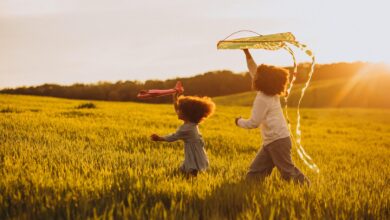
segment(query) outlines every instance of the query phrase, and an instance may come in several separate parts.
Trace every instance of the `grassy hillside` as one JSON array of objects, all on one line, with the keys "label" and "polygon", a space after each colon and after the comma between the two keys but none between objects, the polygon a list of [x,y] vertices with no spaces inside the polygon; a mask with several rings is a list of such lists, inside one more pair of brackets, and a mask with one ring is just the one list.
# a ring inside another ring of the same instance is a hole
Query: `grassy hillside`
[{"label": "grassy hillside", "polygon": [[389,219],[390,195],[390,169],[388,161],[390,157],[390,110],[336,109],[306,109],[302,110],[303,124],[303,142],[307,151],[314,159],[322,171],[317,175],[301,163],[294,151],[293,157],[297,165],[312,181],[312,187],[303,187],[282,181],[278,172],[274,171],[270,178],[256,184],[246,183],[243,178],[251,161],[260,147],[259,130],[246,130],[235,127],[233,121],[237,115],[249,116],[250,107],[228,106],[218,106],[216,114],[199,127],[204,136],[211,165],[209,170],[193,180],[187,180],[173,173],[183,159],[183,143],[156,143],[149,140],[150,133],[166,134],[174,131],[180,123],[176,118],[171,105],[163,105],[105,102],[93,102],[96,108],[79,108],[85,101],[23,96],[0,95],[0,219],[18,218],[23,219],[81,219],[97,217],[103,218],[158,219],[170,218],[183,219],[241,219],[254,218],[335,219],[340,218],[363,219]]},{"label": "grassy hillside", "polygon": [[[192,95],[216,97],[247,92],[251,90],[251,78],[248,73],[236,74],[227,70],[222,70],[218,71],[211,71],[190,77],[178,78],[163,80],[148,80],[144,82],[134,81],[100,82],[92,84],[83,84],[77,83],[69,86],[53,84],[44,84],[39,86],[35,86],[4,89],[0,90],[0,94],[13,94],[34,95],[89,100],[124,101],[130,101],[148,103],[171,103],[171,97],[167,96],[154,99],[138,99],[137,95],[140,90],[157,89],[168,89],[173,88],[178,80],[182,81],[185,88],[185,95]],[[390,92],[390,68],[383,64],[357,62],[349,63],[317,64],[312,78],[313,86],[316,84],[306,98],[303,106],[310,107],[361,107],[390,108],[390,102],[387,97]],[[306,63],[298,64],[298,72],[296,80],[296,84],[301,84],[307,81],[310,68],[310,64]],[[297,98],[294,97],[291,100],[294,105]],[[292,71],[292,67],[286,67]]]},{"label": "grassy hillside", "polygon": [[[390,87],[388,86],[390,82],[390,76],[383,78],[374,78],[374,81],[369,81],[362,79],[354,79],[346,78],[330,80],[315,81],[311,83],[306,91],[301,107],[315,108],[334,107],[332,108],[341,107],[377,108],[390,108],[390,99],[387,97],[390,92]],[[221,105],[228,105],[251,106],[256,93],[254,92],[246,92],[227,96],[215,97],[214,100]],[[298,102],[303,84],[299,84],[294,86],[289,99],[289,106],[296,107]]]}]

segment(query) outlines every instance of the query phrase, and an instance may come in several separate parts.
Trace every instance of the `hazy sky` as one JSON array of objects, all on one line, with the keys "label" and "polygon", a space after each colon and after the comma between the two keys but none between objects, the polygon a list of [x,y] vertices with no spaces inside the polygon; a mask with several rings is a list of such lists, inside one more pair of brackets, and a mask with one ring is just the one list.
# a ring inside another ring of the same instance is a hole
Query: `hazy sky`
[{"label": "hazy sky", "polygon": [[[186,1],[180,0],[152,1],[86,0],[0,0],[0,87],[9,87],[50,83],[70,84],[77,82],[87,82],[127,80],[163,79],[179,76],[189,76],[213,70],[226,69],[245,72],[246,66],[241,52],[234,50],[216,50],[216,43],[234,31],[248,29],[264,34],[291,31],[301,41],[313,49],[319,63],[326,63],[342,61],[366,61],[390,63],[390,30],[387,25],[390,20],[390,1],[331,0],[322,1],[308,0],[283,1],[277,0],[267,1],[255,0],[251,1],[207,0]],[[273,52],[253,51],[254,55],[258,63],[262,62],[279,65],[291,65],[291,57],[284,52]],[[299,60],[306,61],[303,55]]]}]

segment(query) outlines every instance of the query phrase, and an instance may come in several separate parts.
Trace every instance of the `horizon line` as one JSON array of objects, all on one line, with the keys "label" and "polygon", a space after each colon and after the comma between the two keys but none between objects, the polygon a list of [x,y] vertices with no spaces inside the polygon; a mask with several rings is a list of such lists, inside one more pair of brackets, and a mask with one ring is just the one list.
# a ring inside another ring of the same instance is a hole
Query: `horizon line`
[{"label": "horizon line", "polygon": [[[77,81],[69,83],[53,82],[45,82],[34,84],[27,85],[9,86],[0,86],[0,90],[9,89],[13,89],[25,87],[30,87],[41,86],[47,84],[57,85],[64,86],[71,86],[77,84],[92,85],[100,83],[114,83],[122,81],[134,81],[144,83],[147,81],[152,80],[160,81],[173,80],[179,78],[188,78],[200,75],[211,72],[225,71],[229,71],[233,73],[234,74],[243,74],[249,72],[247,71],[234,71],[227,69],[216,69],[194,74],[189,74],[185,76],[181,76],[166,78],[152,78],[144,80],[130,79],[108,80],[101,80],[90,82],[83,81],[85,82],[83,82]],[[338,61],[340,62],[322,63],[315,63],[315,65],[323,65],[346,64],[383,64],[388,65],[384,62],[380,62],[362,61],[354,61],[350,62],[346,61]],[[301,65],[306,64],[311,62],[302,62],[297,64],[298,66]],[[293,68],[293,66],[281,66],[284,68]]]}]

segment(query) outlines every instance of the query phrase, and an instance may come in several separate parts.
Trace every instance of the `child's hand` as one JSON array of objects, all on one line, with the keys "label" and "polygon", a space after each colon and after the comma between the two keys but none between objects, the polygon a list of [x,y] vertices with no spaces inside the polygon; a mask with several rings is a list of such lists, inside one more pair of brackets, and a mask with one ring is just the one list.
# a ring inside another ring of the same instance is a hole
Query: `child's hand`
[{"label": "child's hand", "polygon": [[181,96],[179,95],[183,94],[184,90],[184,86],[183,88],[181,81],[177,81],[175,88],[174,88],[176,91],[177,96]]},{"label": "child's hand", "polygon": [[152,134],[150,137],[152,141],[161,141],[162,138],[156,134]]},{"label": "child's hand", "polygon": [[242,49],[243,53],[244,52],[246,56],[250,56],[250,53],[248,49]]},{"label": "child's hand", "polygon": [[238,125],[238,120],[242,118],[241,117],[240,115],[239,117],[235,118],[235,123],[237,127]]}]

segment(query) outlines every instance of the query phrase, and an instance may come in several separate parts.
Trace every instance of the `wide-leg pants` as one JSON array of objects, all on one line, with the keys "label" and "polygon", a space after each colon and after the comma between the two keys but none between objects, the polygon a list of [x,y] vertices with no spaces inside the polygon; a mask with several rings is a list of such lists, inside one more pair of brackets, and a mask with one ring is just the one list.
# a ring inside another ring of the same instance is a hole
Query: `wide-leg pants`
[{"label": "wide-leg pants", "polygon": [[254,179],[263,178],[271,174],[274,167],[276,167],[280,172],[283,179],[288,180],[292,180],[296,182],[302,183],[306,183],[310,184],[310,181],[308,179],[294,164],[291,157],[291,141],[290,137],[286,137],[275,141],[261,148],[252,162],[246,177],[248,179]]}]

